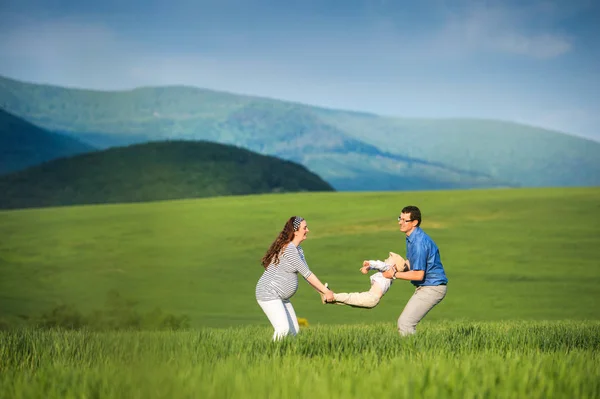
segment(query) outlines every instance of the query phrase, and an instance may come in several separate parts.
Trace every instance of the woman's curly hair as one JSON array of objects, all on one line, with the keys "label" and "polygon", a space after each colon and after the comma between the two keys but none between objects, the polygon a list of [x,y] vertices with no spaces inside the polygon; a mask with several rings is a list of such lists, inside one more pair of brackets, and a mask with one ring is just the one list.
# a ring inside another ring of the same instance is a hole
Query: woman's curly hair
[{"label": "woman's curly hair", "polygon": [[292,216],[286,223],[283,229],[262,258],[262,264],[265,269],[271,264],[279,265],[279,257],[281,253],[287,244],[293,240],[295,230],[294,225],[294,221],[296,218],[296,216]]}]

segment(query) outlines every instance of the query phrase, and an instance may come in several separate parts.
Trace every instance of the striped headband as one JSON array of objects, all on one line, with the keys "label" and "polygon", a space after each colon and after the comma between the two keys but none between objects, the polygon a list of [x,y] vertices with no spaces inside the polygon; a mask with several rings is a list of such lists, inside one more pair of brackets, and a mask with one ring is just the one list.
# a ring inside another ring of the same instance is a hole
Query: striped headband
[{"label": "striped headband", "polygon": [[294,232],[295,230],[296,232],[299,228],[301,223],[304,219],[302,217],[298,216],[296,216],[293,221]]}]

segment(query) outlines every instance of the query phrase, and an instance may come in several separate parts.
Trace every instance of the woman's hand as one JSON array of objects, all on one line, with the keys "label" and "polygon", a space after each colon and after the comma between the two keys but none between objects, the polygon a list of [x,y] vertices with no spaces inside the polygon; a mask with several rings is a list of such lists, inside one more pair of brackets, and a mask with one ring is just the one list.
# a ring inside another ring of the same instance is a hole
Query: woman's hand
[{"label": "woman's hand", "polygon": [[327,302],[334,302],[335,300],[333,291],[332,291],[328,289],[325,294],[325,298]]}]

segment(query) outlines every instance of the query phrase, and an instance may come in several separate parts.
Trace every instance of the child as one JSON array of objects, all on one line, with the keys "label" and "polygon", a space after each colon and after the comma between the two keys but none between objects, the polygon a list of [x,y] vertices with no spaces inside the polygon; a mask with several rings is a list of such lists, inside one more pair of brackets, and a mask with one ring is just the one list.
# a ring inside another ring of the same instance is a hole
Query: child
[{"label": "child", "polygon": [[378,304],[382,296],[387,292],[391,285],[392,279],[385,278],[382,273],[388,269],[393,268],[399,271],[407,271],[410,267],[409,262],[396,253],[389,252],[389,256],[385,261],[375,260],[365,260],[360,270],[362,274],[367,274],[369,270],[374,269],[378,270],[378,272],[370,276],[371,286],[369,291],[357,293],[334,293],[334,302],[327,302],[323,294],[321,294],[321,300],[323,304],[330,303],[335,303],[341,305],[347,305],[355,307],[368,308],[373,308]]}]

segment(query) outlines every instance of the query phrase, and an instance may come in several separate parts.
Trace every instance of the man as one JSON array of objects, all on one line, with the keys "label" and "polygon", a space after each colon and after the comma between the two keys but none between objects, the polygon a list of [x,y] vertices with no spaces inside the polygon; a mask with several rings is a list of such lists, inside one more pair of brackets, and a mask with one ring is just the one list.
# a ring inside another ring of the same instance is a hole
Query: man
[{"label": "man", "polygon": [[[421,212],[417,206],[408,206],[402,209],[398,222],[401,231],[405,233],[407,250],[406,255],[410,265],[410,271],[395,271],[391,269],[383,273],[384,277],[411,281],[416,287],[415,292],[406,305],[398,320],[398,328],[400,335],[404,336],[416,333],[416,326],[427,313],[445,297],[447,289],[447,278],[441,261],[438,247],[432,239],[419,227],[421,223]],[[402,265],[396,265],[398,269],[402,270]]]}]

